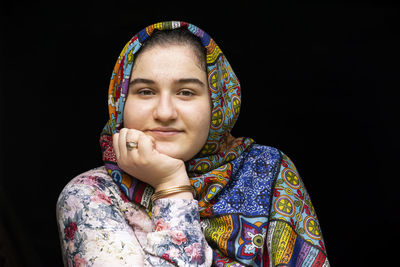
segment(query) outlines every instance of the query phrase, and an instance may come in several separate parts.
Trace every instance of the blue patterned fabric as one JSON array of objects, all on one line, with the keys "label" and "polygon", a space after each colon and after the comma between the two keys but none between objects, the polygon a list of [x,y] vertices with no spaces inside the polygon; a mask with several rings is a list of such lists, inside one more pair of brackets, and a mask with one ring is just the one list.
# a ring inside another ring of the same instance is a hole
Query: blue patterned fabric
[{"label": "blue patterned fabric", "polygon": [[234,213],[239,213],[248,216],[268,216],[273,182],[276,174],[278,170],[281,156],[278,150],[274,148],[255,144],[250,150],[243,153],[236,159],[232,163],[232,174],[229,182],[219,195],[218,202],[213,205],[214,215]]}]

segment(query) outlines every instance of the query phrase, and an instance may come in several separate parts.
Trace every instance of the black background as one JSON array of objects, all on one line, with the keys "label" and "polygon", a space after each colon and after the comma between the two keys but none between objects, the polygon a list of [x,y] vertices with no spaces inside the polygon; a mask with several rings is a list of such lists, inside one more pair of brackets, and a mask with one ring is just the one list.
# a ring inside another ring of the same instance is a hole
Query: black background
[{"label": "black background", "polygon": [[0,265],[61,266],[61,258],[55,213],[56,200],[64,185],[77,174],[102,164],[98,136],[107,119],[107,92],[112,70],[119,54],[125,44],[135,33],[152,23],[167,20],[183,20],[197,25],[212,36],[229,60],[242,85],[242,110],[233,135],[252,137],[259,143],[276,147],[288,154],[295,163],[310,193],[320,221],[332,266],[372,266],[395,265],[398,248],[400,215],[398,186],[399,120],[396,114],[399,104],[399,62],[400,32],[398,27],[399,7],[389,1],[331,2],[301,4],[285,1],[275,4],[246,1],[232,1],[225,3],[206,1],[200,3],[184,2],[176,4],[147,1],[139,5],[134,1],[84,2],[58,1],[30,2],[4,2],[1,7],[1,81],[1,162]]}]

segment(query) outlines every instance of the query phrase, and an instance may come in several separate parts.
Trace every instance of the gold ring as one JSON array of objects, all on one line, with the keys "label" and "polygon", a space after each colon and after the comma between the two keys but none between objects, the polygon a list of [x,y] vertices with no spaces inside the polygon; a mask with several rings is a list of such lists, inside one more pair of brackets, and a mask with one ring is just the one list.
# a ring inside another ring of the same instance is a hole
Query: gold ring
[{"label": "gold ring", "polygon": [[136,149],[138,146],[138,144],[137,143],[132,141],[128,141],[127,143],[126,141],[126,146],[128,150]]}]

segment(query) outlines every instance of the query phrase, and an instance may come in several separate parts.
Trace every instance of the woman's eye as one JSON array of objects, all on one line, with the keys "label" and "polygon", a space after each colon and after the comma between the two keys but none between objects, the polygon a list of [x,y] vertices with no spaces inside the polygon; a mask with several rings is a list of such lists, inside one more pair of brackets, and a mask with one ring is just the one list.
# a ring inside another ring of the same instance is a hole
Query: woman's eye
[{"label": "woman's eye", "polygon": [[194,94],[192,91],[188,90],[181,90],[178,94],[178,95],[187,96],[193,96]]},{"label": "woman's eye", "polygon": [[153,95],[154,94],[152,90],[148,89],[141,89],[143,90],[139,90],[138,93],[140,95],[147,95],[145,96],[149,95]]}]

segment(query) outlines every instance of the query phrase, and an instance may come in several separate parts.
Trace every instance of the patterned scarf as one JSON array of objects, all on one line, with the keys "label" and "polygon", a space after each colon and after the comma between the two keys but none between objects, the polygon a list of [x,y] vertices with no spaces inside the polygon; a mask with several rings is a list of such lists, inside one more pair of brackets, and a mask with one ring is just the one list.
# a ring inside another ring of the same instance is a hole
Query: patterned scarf
[{"label": "patterned scarf", "polygon": [[192,159],[186,162],[186,168],[192,185],[195,189],[199,206],[200,216],[204,218],[211,215],[213,199],[229,181],[232,168],[231,161],[235,159],[254,142],[249,138],[233,138],[230,132],[239,115],[241,98],[239,82],[222,52],[215,42],[207,33],[195,26],[185,22],[171,21],[158,23],[148,26],[133,37],[124,47],[119,57],[112,73],[108,96],[109,120],[102,131],[100,139],[104,162],[108,173],[130,200],[145,207],[151,217],[151,199],[154,189],[149,185],[127,174],[118,167],[112,145],[112,135],[120,130],[123,124],[123,113],[130,77],[135,55],[154,30],[170,30],[182,27],[187,29],[196,36],[200,38],[201,42],[206,49],[206,54],[209,88],[211,99],[213,104],[210,130],[206,143],[200,152]]},{"label": "patterned scarf", "polygon": [[[209,91],[213,105],[210,129],[207,141],[199,153],[192,159],[185,162],[190,181],[196,192],[202,223],[206,224],[205,233],[206,240],[214,250],[214,265],[219,266],[234,266],[239,262],[256,266],[266,266],[270,261],[274,265],[329,266],[317,218],[307,192],[302,184],[295,168],[287,156],[273,148],[252,145],[254,141],[249,138],[234,138],[230,133],[238,117],[240,108],[240,85],[238,80],[220,49],[209,35],[194,25],[183,22],[172,21],[153,24],[139,32],[125,46],[119,57],[112,74],[109,90],[108,102],[110,118],[102,131],[100,139],[104,162],[108,173],[131,201],[144,207],[151,217],[151,199],[154,189],[149,185],[127,174],[118,167],[112,145],[112,135],[120,130],[123,125],[123,113],[132,67],[136,53],[155,30],[169,30],[182,27],[199,37],[206,51]],[[228,197],[231,204],[230,208],[218,203],[230,189],[236,193]],[[243,157],[247,157],[247,163],[240,167],[243,172],[239,182],[236,174],[238,168],[235,159],[241,161]],[[242,194],[248,194],[247,200],[254,204],[243,207],[234,203],[243,201]],[[264,153],[266,159],[259,161],[246,153]],[[248,182],[253,176],[242,175],[247,172],[254,173],[257,178],[260,174],[264,178]],[[272,169],[277,161],[281,162],[279,169]],[[268,243],[268,249],[262,250],[264,242]],[[259,185],[253,190],[253,182]],[[271,192],[271,182],[275,181],[277,177]],[[224,187],[228,189],[221,192]]]}]

